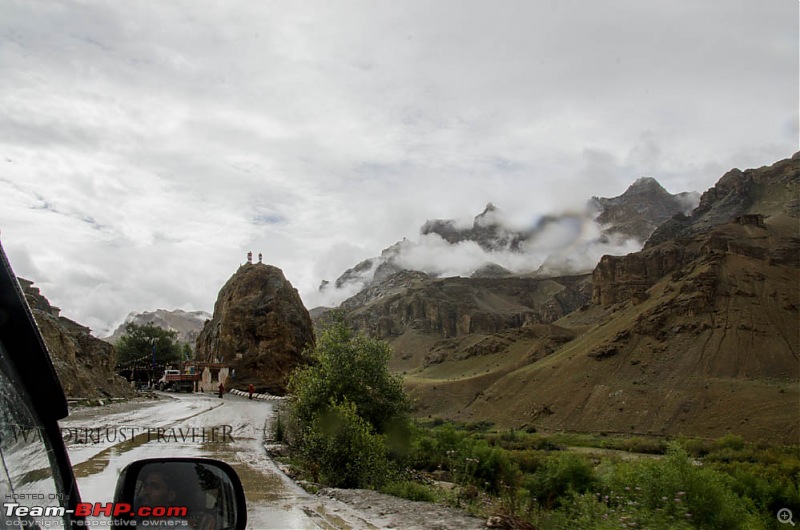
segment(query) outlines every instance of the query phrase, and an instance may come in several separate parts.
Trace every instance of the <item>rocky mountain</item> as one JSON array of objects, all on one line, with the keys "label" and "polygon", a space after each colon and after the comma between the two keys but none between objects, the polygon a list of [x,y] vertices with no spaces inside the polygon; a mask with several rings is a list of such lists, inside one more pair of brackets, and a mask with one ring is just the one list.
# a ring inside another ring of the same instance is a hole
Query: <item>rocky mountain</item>
[{"label": "rocky mountain", "polygon": [[210,362],[223,362],[235,370],[236,376],[228,381],[230,386],[244,390],[251,382],[258,390],[280,395],[285,393],[289,372],[304,361],[303,351],[314,345],[315,341],[311,319],[296,290],[286,279],[279,268],[261,263],[255,264],[248,263],[240,267],[221,289],[216,302],[212,319],[206,322],[196,342],[196,356],[198,360]]},{"label": "rocky mountain", "polygon": [[426,221],[420,229],[420,235],[436,234],[449,243],[454,244],[464,241],[471,241],[475,242],[484,249],[488,251],[506,249],[518,250],[520,243],[528,238],[528,233],[520,231],[516,231],[505,227],[499,211],[492,203],[488,203],[483,212],[475,217],[471,228],[459,228],[454,220],[444,219]]},{"label": "rocky mountain", "polygon": [[[371,285],[379,284],[401,270],[419,271],[434,276],[444,276],[432,256],[427,265],[420,263],[420,256],[442,251],[430,238],[435,237],[454,248],[465,243],[476,244],[485,254],[484,261],[471,266],[465,263],[457,273],[462,276],[485,277],[502,277],[517,273],[537,272],[541,277],[589,272],[602,254],[601,250],[610,251],[616,247],[623,254],[640,247],[658,225],[678,214],[687,214],[699,203],[699,194],[686,192],[673,195],[666,191],[654,178],[637,179],[621,196],[611,198],[593,197],[589,202],[585,212],[543,216],[527,229],[509,227],[501,210],[489,203],[468,228],[451,219],[428,220],[420,229],[420,241],[415,243],[405,239],[386,249],[377,257],[365,260],[343,273],[333,284],[323,280],[320,291],[338,289],[351,295]],[[515,265],[514,271],[494,261],[502,259]],[[426,244],[433,245],[435,249],[427,249]]]},{"label": "rocky mountain", "polygon": [[797,217],[800,213],[800,198],[796,191],[796,169],[800,154],[795,154],[792,158],[777,162],[771,166],[746,170],[732,169],[720,178],[717,184],[702,195],[698,207],[689,215],[677,215],[659,227],[649,240],[647,245],[652,246],[672,238],[694,234],[707,230],[714,226],[731,220],[738,216],[754,212],[765,216],[786,215]]},{"label": "rocky mountain", "polygon": [[696,192],[684,192],[674,195],[665,190],[657,180],[651,177],[643,177],[636,180],[622,195],[612,198],[593,197],[590,203],[599,213],[595,220],[602,225],[606,234],[619,234],[625,237],[632,237],[644,243],[658,226],[678,214],[688,215],[699,203],[700,195]]},{"label": "rocky mountain", "polygon": [[138,325],[144,325],[151,324],[166,330],[178,332],[177,341],[194,345],[198,336],[204,325],[206,320],[211,319],[212,315],[204,311],[194,311],[172,310],[156,309],[158,310],[139,313],[132,312],[126,318],[123,324],[117,327],[113,334],[102,339],[115,345],[125,332],[125,324],[132,322]]},{"label": "rocky mountain", "polygon": [[[340,305],[354,327],[370,335],[388,341],[395,353],[389,367],[395,371],[411,374],[433,367],[447,368],[462,361],[469,363],[481,359],[492,359],[492,376],[498,375],[493,364],[516,339],[527,334],[530,327],[545,326],[587,304],[591,299],[591,278],[589,274],[556,278],[540,278],[529,276],[464,278],[460,277],[434,278],[418,271],[400,271],[380,282],[372,284]],[[317,324],[324,325],[326,318],[325,311],[314,311]]]},{"label": "rocky mountain", "polygon": [[489,335],[482,339],[499,344],[496,354],[430,365],[407,375],[407,386],[419,405],[416,413],[466,420],[491,420],[503,425],[541,429],[716,437],[732,432],[750,439],[795,444],[800,441],[798,418],[800,393],[800,338],[797,334],[800,303],[800,249],[798,199],[800,195],[800,155],[770,166],[746,171],[732,170],[702,196],[700,206],[689,216],[677,216],[659,228],[643,250],[626,256],[604,256],[592,274],[592,302],[549,324],[526,324],[513,332]]},{"label": "rocky mountain", "polygon": [[90,329],[60,315],[60,309],[52,306],[31,281],[19,278],[20,284],[50,353],[56,371],[65,393],[70,398],[91,398],[124,397],[132,395],[133,391],[125,379],[115,374],[116,353],[112,345],[91,335]]}]

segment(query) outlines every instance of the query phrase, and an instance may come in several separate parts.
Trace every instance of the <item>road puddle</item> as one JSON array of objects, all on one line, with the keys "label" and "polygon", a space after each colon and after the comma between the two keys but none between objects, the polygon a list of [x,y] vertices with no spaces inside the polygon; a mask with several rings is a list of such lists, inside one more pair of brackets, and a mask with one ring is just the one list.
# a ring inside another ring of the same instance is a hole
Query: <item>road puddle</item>
[{"label": "road puddle", "polygon": [[258,503],[267,502],[275,503],[286,498],[289,494],[282,479],[277,475],[266,470],[260,471],[239,460],[232,446],[217,444],[204,444],[203,449],[207,456],[221,460],[231,465],[240,477],[248,502]]},{"label": "road puddle", "polygon": [[81,478],[91,476],[102,472],[107,468],[112,459],[154,440],[153,436],[149,433],[145,432],[136,435],[126,440],[104,449],[97,454],[85,461],[73,466],[73,470],[76,478]]}]

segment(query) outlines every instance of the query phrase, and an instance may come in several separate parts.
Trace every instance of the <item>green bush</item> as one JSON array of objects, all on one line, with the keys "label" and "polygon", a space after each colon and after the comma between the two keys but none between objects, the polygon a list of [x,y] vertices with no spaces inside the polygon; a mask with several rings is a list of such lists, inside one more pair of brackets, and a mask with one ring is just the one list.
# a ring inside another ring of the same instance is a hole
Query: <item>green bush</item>
[{"label": "green bush", "polygon": [[747,462],[736,462],[731,464],[719,465],[718,469],[729,475],[732,480],[731,484],[734,492],[740,497],[751,499],[756,508],[763,514],[773,516],[782,508],[788,508],[794,513],[800,513],[800,476],[795,474],[793,480],[791,475],[783,475],[778,468]]},{"label": "green bush", "polygon": [[732,480],[729,476],[693,462],[680,446],[671,446],[666,457],[660,460],[643,461],[617,465],[615,478],[607,482],[606,498],[610,506],[621,506],[633,501],[645,509],[674,521],[688,520],[698,528],[742,529],[754,527],[754,518],[751,513],[752,503],[738,496],[732,488]]},{"label": "green bush", "polygon": [[534,520],[537,528],[546,528],[554,530],[608,530],[624,528],[639,528],[665,530],[689,530],[694,528],[690,518],[679,519],[657,511],[653,511],[636,503],[636,501],[628,501],[623,505],[612,505],[592,494],[570,494],[561,507],[552,511],[540,511],[534,514]]},{"label": "green bush", "polygon": [[400,377],[389,373],[388,362],[391,356],[391,348],[386,342],[367,338],[363,333],[352,331],[342,316],[337,314],[332,317],[333,323],[321,333],[314,350],[310,353],[313,364],[294,371],[290,376],[289,389],[292,399],[292,413],[302,424],[308,424],[316,414],[327,409],[330,403],[340,403],[346,400],[355,405],[358,415],[371,424],[375,431],[382,434],[405,422],[410,408]]},{"label": "green bush", "polygon": [[514,464],[524,473],[532,474],[538,471],[544,464],[547,460],[548,456],[540,451],[530,450],[526,450],[522,451],[509,451],[509,457]]},{"label": "green bush", "polygon": [[730,434],[728,434],[713,442],[711,447],[712,451],[724,449],[729,449],[735,451],[742,451],[745,447],[745,442],[742,436]]},{"label": "green bush", "polygon": [[499,494],[507,487],[515,486],[518,481],[519,470],[511,461],[507,452],[501,449],[488,446],[485,442],[480,441],[471,445],[467,454],[463,455],[464,475],[463,483],[471,483],[493,494]]},{"label": "green bush", "polygon": [[546,508],[550,509],[561,505],[571,492],[582,493],[590,491],[597,486],[597,478],[591,464],[577,454],[563,453],[548,459],[540,469],[535,473],[526,477],[523,482],[524,486],[539,503]]},{"label": "green bush", "polygon": [[412,429],[412,435],[411,466],[421,470],[434,471],[439,469],[456,472],[461,469],[457,464],[462,462],[469,453],[469,447],[472,442],[465,433],[459,432],[450,424],[446,424],[441,427],[430,430],[419,428]]},{"label": "green bush", "polygon": [[325,484],[343,488],[372,488],[382,485],[388,476],[388,468],[387,451],[382,437],[374,434],[371,425],[358,415],[355,405],[346,401],[340,404],[332,403],[329,408],[318,414],[307,430],[301,452],[301,457],[307,468],[317,475],[316,479]]},{"label": "green bush", "polygon": [[381,488],[381,492],[398,497],[414,501],[434,502],[436,497],[432,488],[421,483],[410,481],[399,481],[389,483]]},{"label": "green bush", "polygon": [[340,314],[335,314],[331,325],[322,332],[315,348],[310,354],[312,364],[294,371],[290,377],[289,389],[292,396],[285,418],[280,421],[284,439],[296,452],[313,479],[335,487],[377,487],[383,484],[395,470],[404,465],[409,448],[408,410],[409,405],[399,377],[390,374],[387,367],[391,348],[384,342],[370,339],[351,330]]}]

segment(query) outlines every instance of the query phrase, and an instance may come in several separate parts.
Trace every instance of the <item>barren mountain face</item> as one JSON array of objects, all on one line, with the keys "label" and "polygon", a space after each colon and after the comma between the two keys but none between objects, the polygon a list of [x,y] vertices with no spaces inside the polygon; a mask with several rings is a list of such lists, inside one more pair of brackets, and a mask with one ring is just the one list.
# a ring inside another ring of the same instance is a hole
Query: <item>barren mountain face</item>
[{"label": "barren mountain face", "polygon": [[[640,179],[620,198],[596,200],[605,209],[599,217],[613,224],[614,219],[632,221],[614,225],[618,232],[642,227],[636,212],[665,219],[642,251],[601,257],[591,276],[543,277],[508,274],[494,267],[492,278],[434,278],[421,272],[404,271],[374,283],[341,305],[360,329],[390,341],[395,349],[393,368],[406,374],[406,385],[418,402],[417,413],[470,421],[489,420],[504,426],[649,434],[683,434],[707,437],[720,437],[732,429],[750,439],[797,443],[800,438],[797,416],[800,347],[797,331],[800,303],[800,238],[798,234],[800,183],[800,160],[798,156],[761,169],[729,172],[704,194],[695,212],[684,216],[687,196],[668,196],[654,180]],[[660,197],[673,208],[641,208],[641,196]],[[454,239],[441,223],[428,226]]]}]

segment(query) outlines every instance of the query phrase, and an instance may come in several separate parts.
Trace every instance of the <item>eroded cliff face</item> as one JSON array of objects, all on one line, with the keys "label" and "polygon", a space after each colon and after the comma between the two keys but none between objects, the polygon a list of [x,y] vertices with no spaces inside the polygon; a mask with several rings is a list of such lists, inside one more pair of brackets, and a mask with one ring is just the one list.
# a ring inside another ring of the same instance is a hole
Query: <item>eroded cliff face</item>
[{"label": "eroded cliff face", "polygon": [[59,309],[52,306],[31,281],[20,278],[19,280],[28,303],[46,344],[65,394],[71,398],[128,397],[134,393],[126,380],[115,373],[116,352],[113,346],[91,335],[90,329],[59,315]]},{"label": "eroded cliff face", "polygon": [[519,277],[509,278],[455,278],[432,279],[421,273],[401,272],[382,285],[374,286],[342,304],[354,326],[377,338],[388,339],[398,336],[410,329],[444,338],[458,337],[473,334],[489,334],[520,327],[528,323],[549,323],[580,307],[589,300],[590,287],[587,275],[544,279]]},{"label": "eroded cliff face", "polygon": [[800,158],[796,155],[791,159],[783,160],[768,167],[743,171],[733,169],[720,178],[717,184],[702,195],[698,208],[689,216],[677,216],[657,229],[642,251],[624,256],[604,256],[592,273],[593,292],[592,301],[605,307],[629,300],[637,303],[642,301],[647,290],[662,278],[692,262],[699,260],[713,268],[727,254],[738,255],[763,260],[765,264],[786,264],[796,266],[798,242],[796,224],[799,216],[798,197],[800,190]]},{"label": "eroded cliff face", "polygon": [[687,237],[710,229],[717,225],[733,221],[737,217],[749,214],[759,214],[767,219],[783,215],[797,219],[800,215],[800,153],[796,153],[792,158],[779,161],[770,166],[742,171],[738,169],[732,169],[720,178],[714,186],[702,194],[699,205],[689,216],[677,215],[659,226],[646,242],[645,249],[678,237]]},{"label": "eroded cliff face", "polygon": [[661,278],[670,272],[679,268],[694,257],[696,253],[681,242],[670,242],[650,251],[635,253],[624,256],[603,256],[593,272],[592,277],[593,289],[592,302],[606,307],[619,302],[631,299],[635,301],[641,301],[647,290]]},{"label": "eroded cliff face", "polygon": [[298,294],[279,268],[261,263],[242,265],[221,289],[216,302],[212,319],[206,323],[197,340],[197,360],[210,362],[221,361],[235,369],[235,377],[230,377],[228,387],[244,389],[251,383],[259,390],[281,395],[285,393],[289,374],[298,365],[305,362],[304,351],[314,345],[315,341],[311,319]]}]

